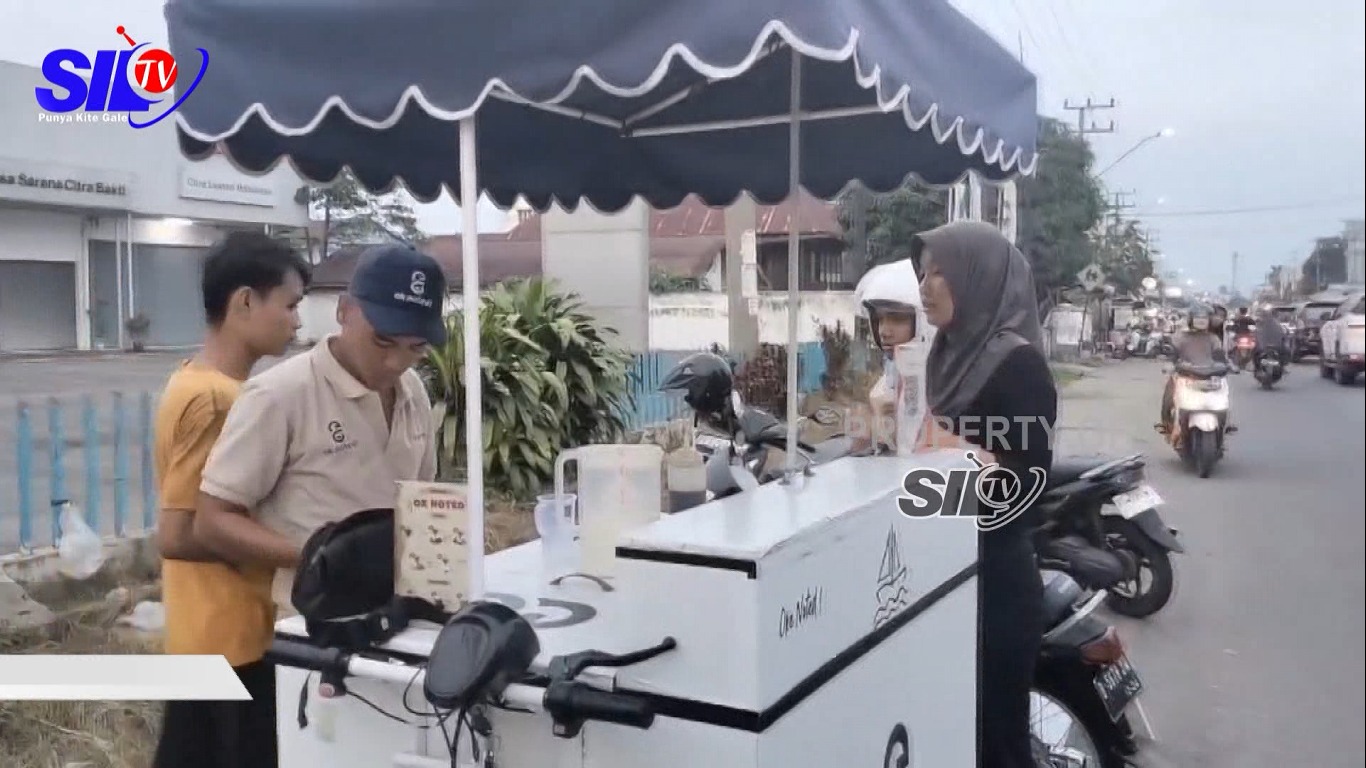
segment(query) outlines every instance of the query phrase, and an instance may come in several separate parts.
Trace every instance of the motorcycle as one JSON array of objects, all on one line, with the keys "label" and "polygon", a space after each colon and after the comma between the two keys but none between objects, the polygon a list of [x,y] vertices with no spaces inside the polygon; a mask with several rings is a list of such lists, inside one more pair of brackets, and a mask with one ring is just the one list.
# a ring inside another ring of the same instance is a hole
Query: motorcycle
[{"label": "motorcycle", "polygon": [[[1151,739],[1153,731],[1138,698],[1145,688],[1116,629],[1093,615],[1108,597],[1103,590],[1088,597],[1082,587],[1062,571],[1043,570],[1045,630],[1031,695],[1031,728],[1037,751],[1039,764],[1057,768],[1123,768],[1140,749],[1128,714],[1133,711]],[[1043,713],[1049,713],[1060,722],[1061,727],[1050,726]]]},{"label": "motorcycle", "polygon": [[[779,478],[783,473],[782,467],[772,460],[775,451],[787,452],[787,424],[759,408],[746,405],[737,393],[732,391],[728,396],[729,405],[725,413],[694,413],[694,446],[704,459],[708,500],[724,498]],[[841,434],[836,434],[813,445],[799,440],[796,448],[803,472],[810,472],[813,467],[854,454],[854,439]],[[826,426],[837,424],[841,415],[832,409],[824,408],[798,422],[800,427],[807,420]]]},{"label": "motorcycle", "polygon": [[1168,442],[1185,462],[1193,466],[1201,478],[1208,478],[1218,460],[1224,456],[1226,436],[1235,432],[1237,428],[1229,424],[1230,394],[1227,378],[1230,368],[1224,363],[1197,364],[1178,362],[1171,370],[1175,383],[1173,402],[1173,411],[1168,420],[1169,428],[1159,425],[1159,431],[1166,430]]},{"label": "motorcycle", "polygon": [[1286,367],[1280,349],[1263,352],[1254,362],[1254,377],[1264,390],[1271,390],[1275,383],[1279,382],[1283,375],[1289,371]]},{"label": "motorcycle", "polygon": [[1119,614],[1134,618],[1148,617],[1165,607],[1174,591],[1174,570],[1171,553],[1184,553],[1178,530],[1165,524],[1157,509],[1164,501],[1145,480],[1145,461],[1140,453],[1116,459],[1075,457],[1056,459],[1048,478],[1048,486],[1035,504],[1040,523],[1035,533],[1036,552],[1045,566],[1061,569],[1090,590],[1107,590],[1110,594],[1109,605]]}]

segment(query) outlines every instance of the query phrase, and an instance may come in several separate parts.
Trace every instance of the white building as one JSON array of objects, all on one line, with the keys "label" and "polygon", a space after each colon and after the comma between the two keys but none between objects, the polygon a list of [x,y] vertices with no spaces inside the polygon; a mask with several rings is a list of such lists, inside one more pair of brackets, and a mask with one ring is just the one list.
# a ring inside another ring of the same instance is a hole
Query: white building
[{"label": "white building", "polygon": [[43,350],[119,348],[125,345],[124,320],[138,313],[149,318],[148,346],[190,345],[200,336],[203,322],[199,283],[203,253],[226,230],[244,227],[299,228],[307,225],[308,213],[301,180],[285,165],[264,177],[242,175],[221,157],[195,163],[181,157],[172,118],[145,129],[105,120],[63,122],[38,107],[33,89],[45,84],[36,68],[0,61],[0,247],[0,352]]},{"label": "white building", "polygon": [[1346,280],[1347,284],[1361,285],[1366,283],[1366,221],[1357,219],[1346,221],[1343,236],[1346,243]]}]

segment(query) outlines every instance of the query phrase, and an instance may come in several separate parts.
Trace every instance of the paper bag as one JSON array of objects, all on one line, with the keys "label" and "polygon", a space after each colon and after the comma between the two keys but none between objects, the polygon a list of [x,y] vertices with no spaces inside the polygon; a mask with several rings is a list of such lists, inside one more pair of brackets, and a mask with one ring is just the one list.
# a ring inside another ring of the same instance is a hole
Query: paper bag
[{"label": "paper bag", "polygon": [[448,611],[455,611],[466,601],[468,593],[470,549],[466,487],[460,484],[400,480],[395,508],[395,593],[399,596],[422,598],[441,605]]}]

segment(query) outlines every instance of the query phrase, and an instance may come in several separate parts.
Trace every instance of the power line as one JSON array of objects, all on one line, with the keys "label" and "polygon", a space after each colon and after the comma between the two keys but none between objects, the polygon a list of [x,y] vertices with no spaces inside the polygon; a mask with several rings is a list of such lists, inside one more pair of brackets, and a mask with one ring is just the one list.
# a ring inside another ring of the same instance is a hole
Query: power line
[{"label": "power line", "polygon": [[1346,202],[1353,202],[1366,199],[1366,195],[1356,195],[1347,197],[1312,202],[1278,205],[1235,208],[1176,211],[1150,211],[1133,214],[1141,218],[1214,216],[1298,210],[1334,205]]}]

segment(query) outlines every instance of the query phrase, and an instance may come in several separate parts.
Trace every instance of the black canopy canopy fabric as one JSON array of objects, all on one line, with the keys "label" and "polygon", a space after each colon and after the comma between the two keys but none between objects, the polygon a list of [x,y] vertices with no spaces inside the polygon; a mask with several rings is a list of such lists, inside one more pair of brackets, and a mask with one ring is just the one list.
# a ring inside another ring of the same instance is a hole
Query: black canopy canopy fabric
[{"label": "black canopy canopy fabric", "polygon": [[555,199],[571,207],[584,198],[599,210],[616,211],[640,195],[657,207],[673,207],[691,192],[713,206],[729,204],[744,190],[766,204],[787,199],[792,52],[802,56],[800,184],[819,198],[831,199],[854,179],[877,191],[895,188],[911,176],[936,186],[956,182],[970,169],[993,181],[1032,171],[1036,158],[1036,88],[1034,75],[944,0],[602,0],[557,3],[527,0],[170,0],[166,6],[171,52],[183,63],[210,60],[201,81],[179,109],[178,121],[183,152],[200,158],[220,143],[236,166],[261,173],[287,157],[307,180],[329,182],[345,165],[373,191],[401,182],[420,201],[436,199],[444,185],[459,200],[458,120],[477,115],[479,190],[504,207],[520,196],[540,210]]},{"label": "black canopy canopy fabric", "polygon": [[[199,159],[221,148],[235,165],[250,172],[265,172],[285,158],[308,180],[327,183],[346,167],[373,192],[402,184],[418,200],[433,201],[445,187],[457,201],[485,194],[504,207],[521,197],[537,209],[586,201],[599,210],[616,212],[640,196],[656,207],[671,208],[693,193],[710,205],[726,205],[745,192],[770,205],[788,198],[799,186],[827,200],[855,180],[876,191],[892,190],[911,176],[935,185],[951,184],[973,171],[992,181],[1032,172],[1036,159],[1036,88],[1034,76],[944,0],[252,0],[169,0],[166,7],[171,53],[199,77],[177,83],[178,127],[182,152]],[[463,324],[467,456],[482,455],[482,403],[478,313]],[[476,205],[463,206],[464,306],[479,303]],[[467,505],[483,510],[482,461],[467,466]],[[472,547],[468,595],[482,595],[482,547]],[[797,443],[797,398],[788,398],[788,441]],[[797,272],[798,227],[789,227],[789,275]],[[472,514],[468,539],[483,541],[482,514]],[[797,389],[797,355],[790,354],[787,391]],[[796,339],[798,312],[788,312],[788,340]],[[797,280],[789,280],[789,304],[797,306]],[[788,451],[788,471],[796,471],[797,451]]]}]

